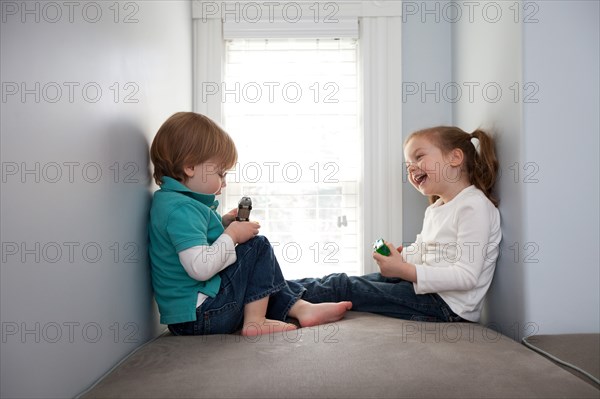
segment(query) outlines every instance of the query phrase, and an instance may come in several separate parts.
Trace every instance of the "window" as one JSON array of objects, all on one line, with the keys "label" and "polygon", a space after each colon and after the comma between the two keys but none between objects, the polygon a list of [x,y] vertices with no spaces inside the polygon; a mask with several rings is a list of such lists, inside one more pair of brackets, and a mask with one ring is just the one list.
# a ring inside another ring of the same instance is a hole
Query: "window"
[{"label": "window", "polygon": [[223,124],[237,144],[240,157],[235,169],[229,173],[227,186],[222,199],[225,211],[235,207],[242,195],[253,198],[252,219],[260,221],[261,231],[271,242],[286,278],[318,276],[333,272],[362,273],[360,206],[360,183],[362,159],[357,63],[357,41],[353,39],[237,39],[226,41],[224,81],[221,88],[223,105]]},{"label": "window", "polygon": [[401,59],[402,1],[346,0],[331,2],[254,2],[193,0],[192,7],[194,38],[194,111],[202,113],[223,124],[234,137],[238,145],[241,158],[237,168],[229,177],[222,201],[224,211],[233,208],[243,194],[254,198],[253,217],[263,222],[261,232],[277,244],[275,248],[286,278],[304,277],[337,271],[360,273],[378,271],[371,257],[371,244],[380,236],[396,243],[402,243],[402,90]]}]

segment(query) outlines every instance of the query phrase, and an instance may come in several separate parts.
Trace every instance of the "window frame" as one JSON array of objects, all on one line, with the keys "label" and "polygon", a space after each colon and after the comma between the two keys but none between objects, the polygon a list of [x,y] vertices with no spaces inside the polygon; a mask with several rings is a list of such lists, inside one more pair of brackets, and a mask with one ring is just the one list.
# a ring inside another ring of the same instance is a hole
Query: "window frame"
[{"label": "window frame", "polygon": [[[362,103],[363,159],[360,193],[361,223],[363,227],[363,273],[377,272],[379,267],[372,260],[370,247],[378,237],[397,244],[402,243],[402,188],[403,184],[402,121],[402,69],[401,59],[402,1],[386,1],[372,0],[367,1],[309,2],[302,1],[290,2],[254,2],[261,6],[277,4],[307,7],[335,7],[337,17],[346,20],[358,19],[359,32],[359,60],[360,90]],[[194,0],[192,4],[193,34],[193,111],[207,115],[218,122],[222,122],[223,104],[217,96],[207,97],[207,84],[224,82],[225,55],[224,20],[228,15],[223,9],[229,6],[235,21],[236,6],[240,7],[241,2]],[[321,28],[323,24],[303,24],[304,29]],[[281,30],[282,23],[272,25]],[[316,31],[308,34],[320,34]]]}]

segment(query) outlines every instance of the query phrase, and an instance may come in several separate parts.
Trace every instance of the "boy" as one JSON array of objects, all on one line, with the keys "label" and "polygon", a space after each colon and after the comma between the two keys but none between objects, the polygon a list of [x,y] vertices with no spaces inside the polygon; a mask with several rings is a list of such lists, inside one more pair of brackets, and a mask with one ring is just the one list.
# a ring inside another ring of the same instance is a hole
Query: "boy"
[{"label": "boy", "polygon": [[237,151],[232,138],[208,117],[190,112],[181,112],[173,115],[161,126],[151,145],[151,159],[154,166],[154,179],[161,188],[154,195],[150,216],[149,233],[150,243],[149,248],[154,292],[161,316],[161,323],[166,324],[174,335],[190,335],[231,333],[240,329],[243,335],[256,335],[294,329],[295,325],[283,321],[289,316],[297,319],[302,327],[338,321],[352,307],[351,302],[313,304],[300,299],[306,289],[297,284],[288,284],[284,279],[270,244],[266,238],[258,235],[260,225],[256,222],[236,222],[237,208],[221,217],[216,211],[218,203],[215,199],[225,185],[226,171],[232,168],[237,160]]}]

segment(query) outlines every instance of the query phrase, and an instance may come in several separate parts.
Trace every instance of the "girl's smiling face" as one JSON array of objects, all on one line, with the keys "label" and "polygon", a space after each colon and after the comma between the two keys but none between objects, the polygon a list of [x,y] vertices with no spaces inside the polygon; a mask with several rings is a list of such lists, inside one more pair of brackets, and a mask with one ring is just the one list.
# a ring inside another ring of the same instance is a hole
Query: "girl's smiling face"
[{"label": "girl's smiling face", "polygon": [[409,140],[404,149],[404,154],[408,175],[408,179],[413,186],[424,195],[439,195],[443,185],[442,175],[447,162],[440,148],[436,146],[427,138],[423,136],[416,136]]},{"label": "girl's smiling face", "polygon": [[405,145],[404,152],[409,181],[418,191],[427,196],[439,196],[445,204],[458,194],[461,190],[470,185],[467,174],[462,172],[462,164],[464,160],[464,155],[461,149],[454,149],[446,154],[428,138],[424,135],[417,135],[409,140]]}]

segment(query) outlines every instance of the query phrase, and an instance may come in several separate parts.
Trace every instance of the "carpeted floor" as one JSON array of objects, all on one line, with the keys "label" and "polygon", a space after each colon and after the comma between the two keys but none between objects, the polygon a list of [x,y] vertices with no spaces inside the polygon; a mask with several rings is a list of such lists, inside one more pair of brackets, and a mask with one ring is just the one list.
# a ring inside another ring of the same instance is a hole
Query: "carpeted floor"
[{"label": "carpeted floor", "polygon": [[600,391],[527,347],[478,324],[468,323],[439,324],[400,320],[366,313],[351,312],[344,320],[336,323],[284,333],[247,338],[236,335],[218,335],[202,337],[187,337],[163,336],[136,351],[81,397],[88,398],[381,398],[574,398],[599,398]]}]

